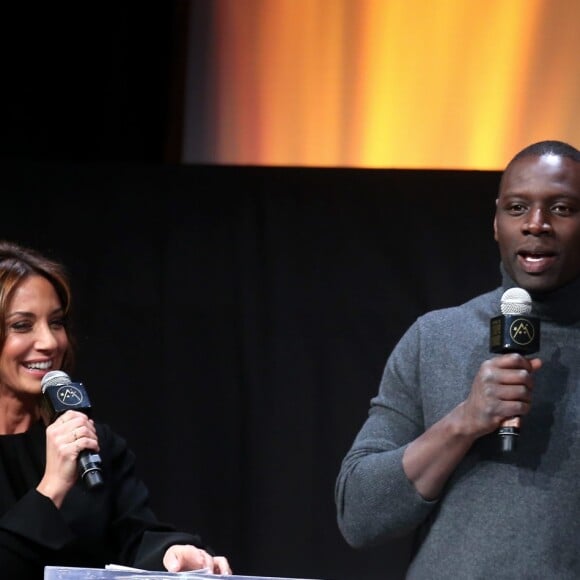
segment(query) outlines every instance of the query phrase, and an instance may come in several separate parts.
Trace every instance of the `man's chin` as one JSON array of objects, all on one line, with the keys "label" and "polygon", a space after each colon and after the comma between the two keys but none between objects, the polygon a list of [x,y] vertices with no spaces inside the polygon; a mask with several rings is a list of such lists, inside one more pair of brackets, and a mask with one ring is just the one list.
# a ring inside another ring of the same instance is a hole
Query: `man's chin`
[{"label": "man's chin", "polygon": [[518,275],[512,277],[518,286],[533,294],[540,294],[550,292],[563,285],[562,283],[554,277],[550,276],[545,273],[539,274],[518,273]]}]

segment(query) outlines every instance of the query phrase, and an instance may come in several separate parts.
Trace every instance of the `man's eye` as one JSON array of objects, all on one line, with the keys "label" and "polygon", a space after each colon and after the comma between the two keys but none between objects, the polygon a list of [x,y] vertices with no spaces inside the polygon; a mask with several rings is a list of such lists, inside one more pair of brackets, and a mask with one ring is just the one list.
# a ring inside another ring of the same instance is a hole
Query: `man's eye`
[{"label": "man's eye", "polygon": [[564,216],[572,214],[574,210],[571,207],[563,205],[558,205],[553,207],[552,207],[551,211],[556,214],[560,215],[564,215]]},{"label": "man's eye", "polygon": [[510,213],[515,214],[520,214],[524,212],[525,212],[526,208],[521,204],[512,204],[507,208]]}]

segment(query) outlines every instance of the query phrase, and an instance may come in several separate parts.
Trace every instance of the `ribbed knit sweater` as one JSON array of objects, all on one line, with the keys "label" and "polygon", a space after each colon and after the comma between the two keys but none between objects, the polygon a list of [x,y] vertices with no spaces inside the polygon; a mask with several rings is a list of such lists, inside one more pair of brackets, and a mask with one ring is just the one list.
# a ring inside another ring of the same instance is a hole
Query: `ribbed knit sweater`
[{"label": "ribbed knit sweater", "polygon": [[[336,483],[337,522],[346,541],[353,547],[373,546],[412,532],[417,540],[406,578],[425,580],[450,579],[580,579],[580,279],[545,296],[533,296],[533,314],[541,319],[541,342],[539,354],[544,366],[535,374],[531,411],[523,418],[516,452],[502,455],[495,432],[478,440],[456,468],[438,501],[425,501],[403,472],[402,459],[405,446],[466,399],[481,363],[492,355],[489,350],[489,320],[500,313],[500,298],[506,289],[515,285],[502,268],[502,285],[459,306],[433,311],[418,318],[403,336],[388,358],[377,396],[372,399],[368,417],[344,459]],[[387,562],[384,577],[389,578]]]}]

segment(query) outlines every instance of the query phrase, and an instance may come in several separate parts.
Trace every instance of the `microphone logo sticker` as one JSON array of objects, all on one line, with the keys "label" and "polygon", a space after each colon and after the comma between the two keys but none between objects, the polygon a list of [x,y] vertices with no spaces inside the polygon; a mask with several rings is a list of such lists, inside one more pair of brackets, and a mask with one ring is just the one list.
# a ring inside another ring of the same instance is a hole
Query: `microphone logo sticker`
[{"label": "microphone logo sticker", "polygon": [[77,387],[73,384],[67,384],[69,385],[64,385],[59,388],[56,393],[56,397],[61,404],[68,407],[77,407],[82,404],[84,396],[82,391]]},{"label": "microphone logo sticker", "polygon": [[530,344],[534,340],[535,334],[534,326],[527,320],[523,318],[519,318],[512,322],[509,328],[509,333],[513,342],[519,345],[525,346]]}]

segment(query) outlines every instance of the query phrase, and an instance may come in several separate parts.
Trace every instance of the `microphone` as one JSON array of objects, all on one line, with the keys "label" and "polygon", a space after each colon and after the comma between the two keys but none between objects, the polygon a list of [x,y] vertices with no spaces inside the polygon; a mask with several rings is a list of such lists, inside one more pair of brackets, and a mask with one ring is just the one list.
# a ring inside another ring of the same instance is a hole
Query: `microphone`
[{"label": "microphone", "polygon": [[[41,385],[45,407],[49,410],[52,422],[69,409],[77,410],[91,416],[91,404],[87,393],[83,384],[72,382],[68,374],[56,369],[45,374],[41,381]],[[90,450],[86,449],[81,451],[78,457],[78,473],[88,489],[93,489],[101,486],[104,482],[101,470],[101,457]]]},{"label": "microphone", "polygon": [[[530,294],[524,288],[509,288],[502,296],[500,304],[501,315],[492,318],[490,322],[490,351],[494,353],[509,353],[513,352],[525,355],[537,352],[540,347],[540,320],[536,317],[530,316],[532,309],[532,302]],[[520,427],[520,417],[513,417],[502,422],[498,434],[500,438],[502,452],[510,452],[515,450]]]}]

